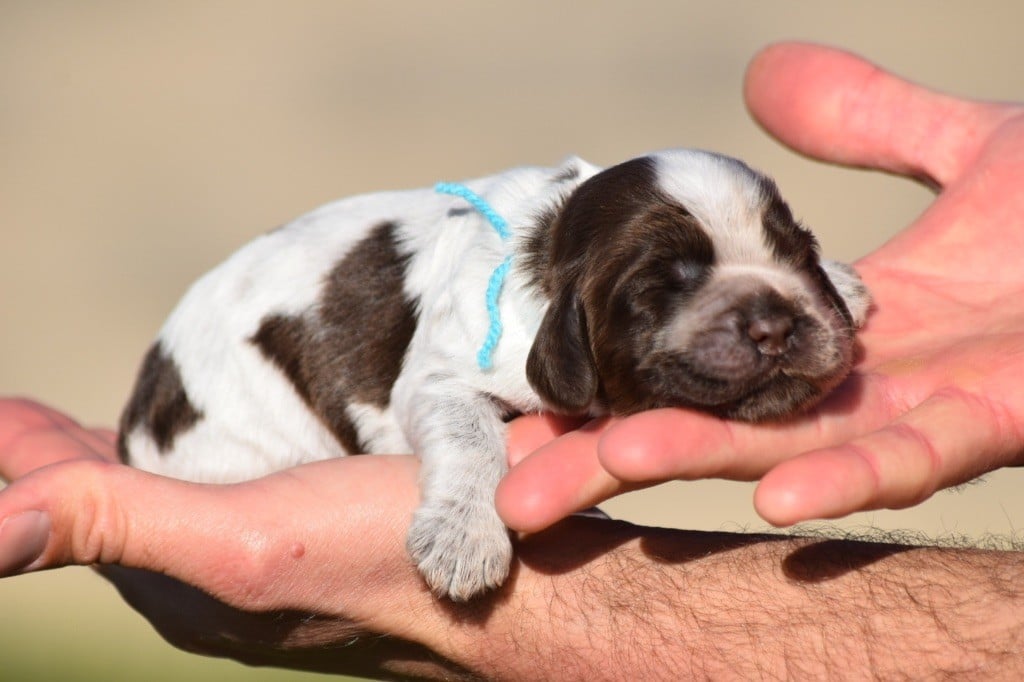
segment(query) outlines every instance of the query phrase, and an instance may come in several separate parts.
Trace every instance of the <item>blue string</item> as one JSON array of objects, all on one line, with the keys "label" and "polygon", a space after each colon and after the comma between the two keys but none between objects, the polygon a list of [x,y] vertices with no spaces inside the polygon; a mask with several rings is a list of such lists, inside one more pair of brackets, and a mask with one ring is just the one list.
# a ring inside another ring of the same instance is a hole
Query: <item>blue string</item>
[{"label": "blue string", "polygon": [[436,192],[460,197],[469,203],[489,221],[503,240],[508,239],[511,235],[506,222],[484,199],[462,184],[439,182],[435,187]]},{"label": "blue string", "polygon": [[511,264],[511,256],[507,256],[502,263],[497,266],[491,275],[486,293],[486,304],[490,320],[487,336],[477,355],[478,366],[485,371],[489,370],[493,367],[492,356],[502,331],[502,326],[498,304],[498,299]]},{"label": "blue string", "polygon": [[[505,280],[511,265],[511,255],[505,258],[493,271],[489,280],[485,298],[489,319],[489,328],[483,344],[477,354],[477,362],[481,370],[487,371],[493,368],[493,354],[502,332],[502,326],[498,301]],[[456,196],[465,200],[487,219],[504,241],[512,235],[506,221],[481,197],[464,185],[440,182],[435,185],[435,192]]]}]

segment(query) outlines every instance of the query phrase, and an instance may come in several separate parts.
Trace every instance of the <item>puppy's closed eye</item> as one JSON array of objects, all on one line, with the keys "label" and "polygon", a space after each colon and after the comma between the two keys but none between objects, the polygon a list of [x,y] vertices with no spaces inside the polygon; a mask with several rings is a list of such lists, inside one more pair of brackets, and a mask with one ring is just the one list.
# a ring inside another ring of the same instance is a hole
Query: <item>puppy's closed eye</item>
[{"label": "puppy's closed eye", "polygon": [[709,268],[702,264],[687,259],[677,258],[671,262],[669,270],[673,283],[683,291],[688,292],[694,291],[702,285],[710,274]]}]

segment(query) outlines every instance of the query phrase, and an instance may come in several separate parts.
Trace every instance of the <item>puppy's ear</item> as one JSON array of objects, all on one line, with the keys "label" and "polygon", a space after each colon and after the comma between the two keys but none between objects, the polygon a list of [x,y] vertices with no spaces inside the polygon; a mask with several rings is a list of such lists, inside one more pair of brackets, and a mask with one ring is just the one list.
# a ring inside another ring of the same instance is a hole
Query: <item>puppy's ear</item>
[{"label": "puppy's ear", "polygon": [[596,397],[598,386],[597,370],[590,351],[586,320],[577,295],[568,289],[551,303],[540,326],[527,360],[526,371],[529,382],[548,406],[568,414],[579,414],[586,411]]},{"label": "puppy's ear", "polygon": [[844,263],[830,260],[822,259],[820,263],[821,267],[831,282],[836,291],[843,300],[849,311],[855,328],[859,328],[864,324],[871,301],[870,293],[853,267]]}]

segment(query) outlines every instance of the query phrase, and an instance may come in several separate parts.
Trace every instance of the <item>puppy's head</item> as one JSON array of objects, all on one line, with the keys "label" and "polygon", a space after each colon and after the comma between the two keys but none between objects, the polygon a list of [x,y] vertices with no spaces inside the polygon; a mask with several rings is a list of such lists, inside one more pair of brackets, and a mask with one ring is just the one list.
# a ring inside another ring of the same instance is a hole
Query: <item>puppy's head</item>
[{"label": "puppy's head", "polygon": [[815,237],[796,222],[773,182],[735,159],[700,151],[672,151],[636,159],[608,169],[583,182],[552,215],[546,238],[537,240],[536,262],[543,263],[542,286],[551,301],[528,358],[527,371],[531,384],[550,408],[576,414],[598,406],[618,415],[665,406],[692,407],[730,418],[760,420],[787,416],[814,403],[844,378],[851,366],[854,330],[863,322],[869,302],[868,293],[851,267],[819,259]]}]

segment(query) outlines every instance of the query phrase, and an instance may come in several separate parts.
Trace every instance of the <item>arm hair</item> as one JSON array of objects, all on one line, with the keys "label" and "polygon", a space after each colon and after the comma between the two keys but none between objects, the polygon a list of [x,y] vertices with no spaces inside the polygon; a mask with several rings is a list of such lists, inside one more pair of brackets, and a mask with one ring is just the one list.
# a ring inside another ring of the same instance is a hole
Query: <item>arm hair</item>
[{"label": "arm hair", "polygon": [[450,610],[451,626],[464,637],[465,666],[488,678],[561,680],[721,678],[818,679],[825,677],[927,678],[970,675],[1024,676],[1020,653],[1024,624],[1023,566],[1019,552],[818,538],[692,532],[642,528],[618,522],[575,518],[519,544],[520,565],[511,585],[485,605]]}]

